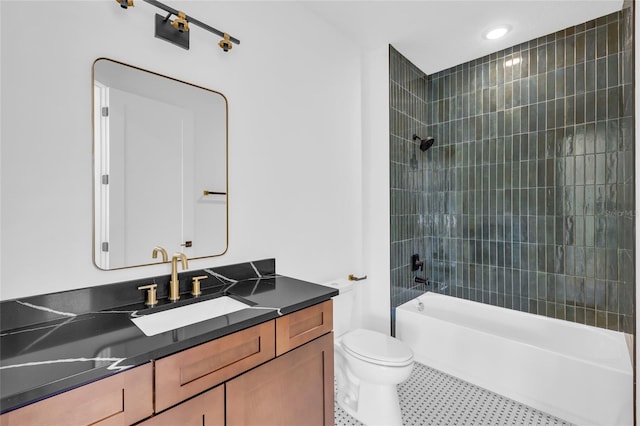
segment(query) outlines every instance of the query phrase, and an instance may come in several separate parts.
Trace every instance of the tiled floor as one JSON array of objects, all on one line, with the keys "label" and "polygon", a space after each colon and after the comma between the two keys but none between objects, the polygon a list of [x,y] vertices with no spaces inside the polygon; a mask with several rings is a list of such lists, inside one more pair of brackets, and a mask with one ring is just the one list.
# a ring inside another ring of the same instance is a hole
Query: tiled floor
[{"label": "tiled floor", "polygon": [[[416,363],[411,377],[398,387],[404,425],[475,425],[479,426],[510,425],[570,425],[570,423],[540,411],[423,365]],[[350,416],[336,404],[335,413],[335,426],[363,425]]]}]

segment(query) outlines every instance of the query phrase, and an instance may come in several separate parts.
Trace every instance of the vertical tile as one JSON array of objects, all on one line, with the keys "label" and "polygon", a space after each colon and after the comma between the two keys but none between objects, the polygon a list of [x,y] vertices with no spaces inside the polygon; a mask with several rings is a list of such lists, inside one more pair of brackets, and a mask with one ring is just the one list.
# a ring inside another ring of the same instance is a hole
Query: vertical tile
[{"label": "vertical tile", "polygon": [[575,60],[576,64],[584,62],[585,58],[585,51],[586,37],[585,33],[580,32],[576,35],[575,42]]},{"label": "vertical tile", "polygon": [[586,91],[586,67],[585,63],[579,63],[575,65],[575,75],[574,73],[575,81],[575,94],[584,94]]},{"label": "vertical tile", "polygon": [[589,60],[585,65],[584,75],[585,81],[585,92],[591,92],[595,91],[597,87],[598,75],[596,71],[596,60]]},{"label": "vertical tile", "polygon": [[619,26],[618,22],[611,22],[607,27],[607,54],[616,54],[619,50]]},{"label": "vertical tile", "polygon": [[601,58],[607,54],[607,28],[604,26],[599,26],[596,30],[596,57]]},{"label": "vertical tile", "polygon": [[[399,54],[390,48],[390,164],[392,245],[391,249],[392,283],[392,306],[404,297],[397,291],[407,288],[408,258],[418,245],[435,260],[428,270],[435,282],[448,283],[447,294],[616,330],[632,330],[634,215],[615,215],[634,210],[632,87],[627,76],[632,73],[631,63],[621,50],[625,45],[621,14],[614,14],[426,77]],[[443,141],[419,159],[418,169],[410,167],[416,146],[411,140],[412,133],[419,128]],[[520,55],[523,61],[517,67],[504,67],[505,59]]]},{"label": "vertical tile", "polygon": [[592,29],[586,32],[585,59],[587,61],[595,59],[596,55],[596,31]]}]

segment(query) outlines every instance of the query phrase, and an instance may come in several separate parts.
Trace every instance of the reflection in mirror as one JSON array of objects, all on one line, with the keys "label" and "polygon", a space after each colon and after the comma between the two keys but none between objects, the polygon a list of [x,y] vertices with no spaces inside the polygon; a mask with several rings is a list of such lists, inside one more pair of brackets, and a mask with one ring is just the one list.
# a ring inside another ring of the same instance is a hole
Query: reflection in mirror
[{"label": "reflection in mirror", "polygon": [[227,100],[220,93],[102,57],[94,62],[93,75],[94,173],[94,262],[99,268],[107,270],[138,266],[153,263],[152,250],[158,245],[170,252],[181,251],[190,259],[224,254],[228,243],[227,172]]}]

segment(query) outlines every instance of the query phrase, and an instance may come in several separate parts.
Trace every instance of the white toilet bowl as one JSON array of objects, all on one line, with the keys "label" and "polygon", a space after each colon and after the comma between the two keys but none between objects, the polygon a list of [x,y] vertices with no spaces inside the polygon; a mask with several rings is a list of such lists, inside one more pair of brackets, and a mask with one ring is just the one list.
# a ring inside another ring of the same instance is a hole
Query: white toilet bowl
[{"label": "white toilet bowl", "polygon": [[335,341],[334,348],[334,355],[335,374],[338,387],[336,401],[347,413],[368,426],[402,426],[402,421],[397,386],[409,377],[413,368],[413,353],[409,346],[399,340],[382,333],[358,328],[356,296],[358,289],[354,282],[344,279],[338,279],[323,285],[339,290],[339,294],[333,298],[333,320]]},{"label": "white toilet bowl", "polygon": [[407,345],[396,339],[378,332],[362,329],[347,332],[335,341],[335,367],[338,390],[336,400],[339,406],[352,416],[368,426],[402,426],[402,421],[397,386],[409,377],[413,368],[413,353]]}]

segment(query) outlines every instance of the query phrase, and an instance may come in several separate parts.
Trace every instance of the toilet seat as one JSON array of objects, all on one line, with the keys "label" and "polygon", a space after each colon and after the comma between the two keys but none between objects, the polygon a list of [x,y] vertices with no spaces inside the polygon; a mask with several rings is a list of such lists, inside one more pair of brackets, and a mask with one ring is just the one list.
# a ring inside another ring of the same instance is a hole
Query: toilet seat
[{"label": "toilet seat", "polygon": [[355,357],[367,362],[379,365],[397,367],[407,366],[413,362],[413,352],[406,344],[397,339],[375,331],[362,329],[356,329],[346,334],[342,340],[342,345],[345,351]]}]

